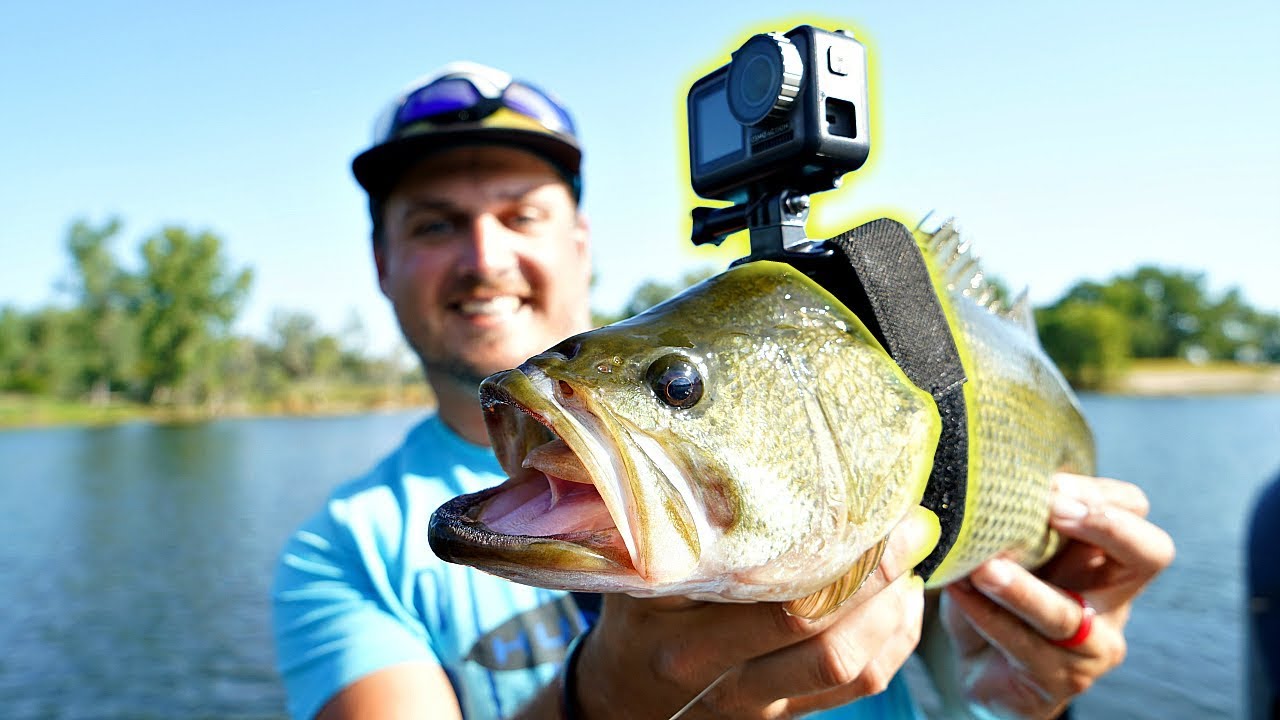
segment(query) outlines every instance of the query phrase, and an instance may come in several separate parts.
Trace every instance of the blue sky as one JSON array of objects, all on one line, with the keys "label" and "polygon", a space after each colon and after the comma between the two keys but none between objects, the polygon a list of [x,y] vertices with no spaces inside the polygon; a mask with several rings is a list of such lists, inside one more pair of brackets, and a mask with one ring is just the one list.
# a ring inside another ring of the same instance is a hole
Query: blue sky
[{"label": "blue sky", "polygon": [[355,313],[364,321],[372,350],[388,349],[397,337],[391,312],[375,288],[363,197],[349,174],[349,159],[367,145],[374,116],[404,84],[452,59],[470,59],[501,67],[557,92],[574,111],[586,149],[585,205],[594,229],[597,308],[614,310],[646,278],[675,278],[694,265],[721,264],[744,251],[704,252],[689,247],[685,131],[680,110],[690,81],[719,64],[753,32],[808,24],[850,28],[868,46],[873,70],[873,160],[836,191],[816,199],[810,235],[825,236],[881,214],[912,222],[930,210],[958,217],[989,269],[1045,304],[1082,277],[1103,279],[1146,262],[1206,272],[1214,291],[1237,285],[1254,305],[1280,311],[1279,142],[1274,128],[1280,113],[1280,2],[810,2],[798,13],[792,3],[746,0],[732,3],[328,2],[120,2],[4,3],[0,24],[0,302],[28,309],[59,300],[54,283],[69,272],[63,237],[72,220],[120,217],[127,223],[117,252],[133,265],[139,239],[170,223],[218,232],[234,267],[252,266],[257,277],[239,329],[260,335],[273,309],[306,310],[335,332]]}]

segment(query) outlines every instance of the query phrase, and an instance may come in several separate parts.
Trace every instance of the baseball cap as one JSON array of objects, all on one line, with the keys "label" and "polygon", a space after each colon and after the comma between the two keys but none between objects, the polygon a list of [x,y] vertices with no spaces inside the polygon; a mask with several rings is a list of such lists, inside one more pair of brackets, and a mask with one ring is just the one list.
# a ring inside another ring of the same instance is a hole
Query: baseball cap
[{"label": "baseball cap", "polygon": [[468,144],[505,144],[532,151],[550,161],[565,177],[577,199],[582,155],[571,114],[555,96],[497,69],[471,62],[454,62],[413,83],[392,101],[376,122],[372,146],[354,158],[351,166],[356,179],[372,198],[384,196],[407,169],[430,152]]}]

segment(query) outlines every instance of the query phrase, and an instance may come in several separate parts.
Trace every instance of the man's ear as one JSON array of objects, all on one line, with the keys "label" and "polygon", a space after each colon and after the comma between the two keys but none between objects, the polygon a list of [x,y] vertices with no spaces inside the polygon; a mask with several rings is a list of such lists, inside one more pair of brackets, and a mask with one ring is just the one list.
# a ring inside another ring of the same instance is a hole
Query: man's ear
[{"label": "man's ear", "polygon": [[372,251],[378,278],[378,283],[380,290],[384,296],[390,298],[387,286],[387,266],[385,242],[374,241],[372,244]]},{"label": "man's ear", "polygon": [[586,213],[582,211],[578,211],[576,216],[574,233],[578,246],[579,252],[582,257],[587,268],[588,274],[590,274],[590,224]]}]

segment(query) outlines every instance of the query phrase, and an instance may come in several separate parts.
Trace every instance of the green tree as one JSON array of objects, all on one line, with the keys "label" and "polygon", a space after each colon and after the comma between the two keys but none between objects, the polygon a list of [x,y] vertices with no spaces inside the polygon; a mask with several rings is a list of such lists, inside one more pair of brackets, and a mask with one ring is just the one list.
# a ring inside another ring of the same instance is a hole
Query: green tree
[{"label": "green tree", "polygon": [[343,362],[343,351],[339,340],[333,336],[326,334],[317,337],[310,347],[310,359],[312,374],[315,378],[329,380],[339,377]]},{"label": "green tree", "polygon": [[0,391],[15,391],[24,390],[19,374],[29,353],[29,339],[28,320],[25,315],[12,306],[5,305],[0,311]]},{"label": "green tree", "polygon": [[133,279],[119,267],[111,247],[121,228],[120,220],[113,218],[96,228],[81,220],[75,221],[67,233],[67,249],[72,258],[74,274],[68,288],[75,305],[70,331],[70,350],[80,367],[80,382],[95,403],[109,402],[112,390],[125,388],[132,378],[131,370],[136,360],[137,334],[134,312]]},{"label": "green tree", "polygon": [[1084,281],[1074,285],[1058,303],[1075,302],[1104,305],[1118,311],[1127,323],[1132,356],[1140,358],[1196,358],[1251,361],[1280,359],[1274,329],[1280,322],[1276,315],[1261,312],[1247,304],[1238,289],[1231,289],[1216,299],[1207,291],[1205,273],[1163,269],[1152,266],[1143,266],[1106,282]]},{"label": "green tree", "polygon": [[657,280],[648,280],[642,283],[635,289],[627,302],[617,314],[597,312],[593,313],[593,321],[598,325],[604,325],[630,317],[664,301],[693,285],[716,274],[721,271],[713,267],[701,267],[685,272],[680,278],[673,282]]},{"label": "green tree", "polygon": [[275,359],[290,380],[297,380],[311,377],[314,369],[313,356],[313,347],[320,335],[315,319],[307,313],[277,310],[272,315],[269,325],[269,337],[268,342],[275,352]]},{"label": "green tree", "polygon": [[358,382],[371,382],[376,375],[371,366],[371,362],[366,356],[366,349],[369,345],[368,333],[358,312],[352,307],[338,334],[339,358],[339,373],[346,379]]},{"label": "green tree", "polygon": [[1109,305],[1072,299],[1066,299],[1053,306],[1036,311],[1036,322],[1042,345],[1070,383],[1076,388],[1091,390],[1105,389],[1113,385],[1123,373],[1130,357],[1131,340],[1125,316]]},{"label": "green tree", "polygon": [[1259,342],[1262,358],[1270,362],[1280,363],[1280,314],[1271,314],[1263,317],[1259,324]]},{"label": "green tree", "polygon": [[[348,358],[340,340],[323,332],[314,317],[302,312],[276,311],[272,317],[269,329],[269,343],[273,350],[276,361],[291,381],[314,379],[334,380],[341,376]],[[354,332],[349,318],[347,328],[343,333]],[[361,363],[365,361],[357,354],[354,358]]]},{"label": "green tree", "polygon": [[1064,300],[1104,304],[1119,312],[1129,324],[1133,356],[1141,358],[1183,357],[1195,347],[1202,347],[1201,336],[1206,328],[1204,314],[1210,305],[1204,285],[1204,273],[1165,270],[1154,266],[1141,266],[1130,274],[1117,277],[1105,284],[1088,281],[1079,283],[1068,292]]},{"label": "green tree", "polygon": [[73,398],[79,387],[77,381],[79,365],[74,356],[66,350],[70,346],[75,320],[73,311],[55,308],[44,308],[25,318],[21,325],[14,324],[20,334],[17,338],[26,351],[21,353],[8,383],[11,389],[27,393],[51,395],[67,399]]},{"label": "green tree", "polygon": [[202,353],[210,348],[212,342],[225,336],[250,288],[253,275],[249,269],[231,270],[222,256],[222,240],[210,232],[193,234],[179,227],[167,227],[146,240],[142,245],[143,267],[138,280],[140,398],[151,404],[166,396],[176,400],[190,396],[192,388],[184,386]]},{"label": "green tree", "polygon": [[1202,339],[1207,327],[1205,315],[1210,306],[1205,287],[1205,277],[1203,272],[1166,271],[1152,266],[1142,266],[1135,271],[1132,282],[1143,290],[1144,295],[1152,299],[1151,308],[1154,322],[1163,330],[1162,342],[1154,357],[1184,357],[1195,347],[1203,348]]},{"label": "green tree", "polygon": [[216,408],[229,406],[249,399],[260,389],[259,375],[264,371],[259,358],[257,344],[253,339],[246,337],[229,337],[217,341],[213,356],[217,362],[213,366],[213,381],[207,385],[207,402]]},{"label": "green tree", "polygon": [[1276,330],[1280,323],[1280,316],[1264,313],[1248,305],[1238,288],[1232,288],[1203,312],[1203,328],[1199,341],[1213,359],[1257,362],[1266,360],[1277,361],[1280,357],[1274,352],[1280,344],[1280,338],[1276,337]]}]

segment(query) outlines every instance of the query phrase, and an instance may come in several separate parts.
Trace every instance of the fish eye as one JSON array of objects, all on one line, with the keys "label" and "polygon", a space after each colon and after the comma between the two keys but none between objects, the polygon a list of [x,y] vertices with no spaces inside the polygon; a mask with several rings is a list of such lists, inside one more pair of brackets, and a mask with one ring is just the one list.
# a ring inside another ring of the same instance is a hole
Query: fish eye
[{"label": "fish eye", "polygon": [[686,409],[698,403],[702,396],[704,387],[702,377],[696,365],[686,357],[676,354],[661,357],[650,365],[646,374],[646,379],[651,389],[659,400],[674,408]]}]

